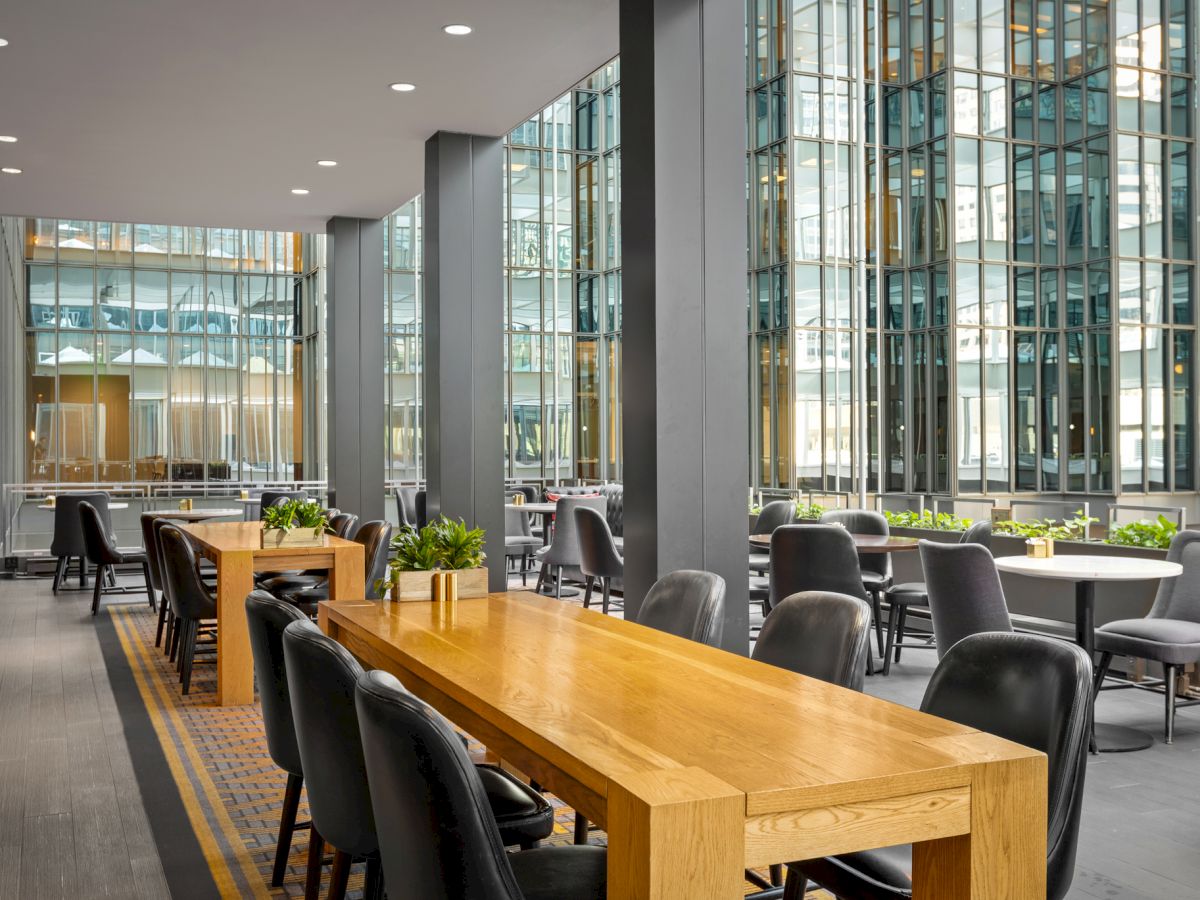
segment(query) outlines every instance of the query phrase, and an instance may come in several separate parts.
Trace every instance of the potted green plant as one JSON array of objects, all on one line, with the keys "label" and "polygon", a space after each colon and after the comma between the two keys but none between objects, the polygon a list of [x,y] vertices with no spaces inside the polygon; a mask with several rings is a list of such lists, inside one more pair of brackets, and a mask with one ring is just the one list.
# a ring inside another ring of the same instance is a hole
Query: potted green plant
[{"label": "potted green plant", "polygon": [[419,530],[409,527],[402,528],[392,540],[393,557],[389,563],[387,575],[376,585],[381,594],[390,590],[393,601],[401,602],[432,599],[432,576],[439,572],[454,572],[458,583],[457,595],[463,599],[486,596],[488,592],[488,573],[484,564],[486,557],[484,550],[486,535],[482,528],[469,528],[461,519],[453,520],[443,517]]},{"label": "potted green plant", "polygon": [[326,542],[325,534],[327,525],[325,514],[318,504],[300,500],[292,500],[263,509],[262,520],[261,545],[264,549],[269,548],[323,546]]}]

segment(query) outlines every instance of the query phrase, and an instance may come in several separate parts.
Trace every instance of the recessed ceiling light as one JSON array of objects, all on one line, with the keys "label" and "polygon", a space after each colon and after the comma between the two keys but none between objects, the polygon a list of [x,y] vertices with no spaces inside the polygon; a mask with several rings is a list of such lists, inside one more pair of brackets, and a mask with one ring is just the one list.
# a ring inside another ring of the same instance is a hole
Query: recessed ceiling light
[{"label": "recessed ceiling light", "polygon": [[3,47],[8,45],[8,40],[1,38],[0,39],[0,47]]},{"label": "recessed ceiling light", "polygon": [[323,167],[334,167],[338,165],[337,161],[329,159],[322,159],[317,161],[317,165]]},{"label": "recessed ceiling light", "polygon": [[14,136],[4,135],[0,135],[0,142],[7,143],[16,143],[18,139]]},{"label": "recessed ceiling light", "polygon": [[389,86],[393,91],[402,92],[410,92],[415,90],[416,86],[411,83],[399,82],[401,83],[393,83]]},{"label": "recessed ceiling light", "polygon": [[0,169],[0,173],[1,172],[5,174],[14,175],[21,174],[23,170],[19,168],[13,167],[5,167]]},{"label": "recessed ceiling light", "polygon": [[443,27],[443,31],[449,35],[460,36],[468,35],[472,32],[472,28],[470,26],[463,24],[449,24]]},{"label": "recessed ceiling light", "polygon": [[295,195],[307,195],[311,192],[307,189],[301,188],[291,188],[291,193]]}]

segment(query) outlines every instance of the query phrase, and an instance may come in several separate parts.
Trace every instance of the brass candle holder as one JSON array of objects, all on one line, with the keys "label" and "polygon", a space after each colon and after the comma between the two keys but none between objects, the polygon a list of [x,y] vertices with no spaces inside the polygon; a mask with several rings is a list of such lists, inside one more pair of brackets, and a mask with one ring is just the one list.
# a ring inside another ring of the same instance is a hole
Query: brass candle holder
[{"label": "brass candle holder", "polygon": [[192,499],[188,498],[184,498],[179,501],[179,509],[182,511],[191,511],[193,508],[193,503]]},{"label": "brass candle holder", "polygon": [[53,509],[56,505],[56,495],[48,495],[45,499],[45,504]]},{"label": "brass candle holder", "polygon": [[431,599],[435,602],[456,602],[458,598],[458,576],[456,572],[450,571],[442,571],[433,573],[431,583]]},{"label": "brass candle holder", "polygon": [[519,493],[513,496],[512,505],[516,506],[520,506],[525,504],[525,496],[523,493]]},{"label": "brass candle holder", "polygon": [[1031,538],[1027,539],[1026,544],[1027,556],[1031,558],[1053,558],[1054,554],[1054,543],[1053,538]]}]

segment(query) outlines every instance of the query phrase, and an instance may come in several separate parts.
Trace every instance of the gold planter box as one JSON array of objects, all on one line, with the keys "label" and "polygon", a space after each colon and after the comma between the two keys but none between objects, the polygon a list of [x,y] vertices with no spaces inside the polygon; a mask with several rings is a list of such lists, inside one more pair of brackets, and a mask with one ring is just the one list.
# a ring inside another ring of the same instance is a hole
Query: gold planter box
[{"label": "gold planter box", "polygon": [[318,547],[327,545],[327,538],[324,531],[319,532],[313,528],[292,528],[288,530],[264,528],[261,533],[261,545],[263,549],[295,547]]},{"label": "gold planter box", "polygon": [[[397,573],[399,580],[391,589],[391,599],[396,602],[429,601],[433,600],[432,585],[434,571],[407,571]],[[482,598],[488,595],[488,571],[486,567],[477,567],[472,569],[456,570],[458,585],[458,599]]]}]

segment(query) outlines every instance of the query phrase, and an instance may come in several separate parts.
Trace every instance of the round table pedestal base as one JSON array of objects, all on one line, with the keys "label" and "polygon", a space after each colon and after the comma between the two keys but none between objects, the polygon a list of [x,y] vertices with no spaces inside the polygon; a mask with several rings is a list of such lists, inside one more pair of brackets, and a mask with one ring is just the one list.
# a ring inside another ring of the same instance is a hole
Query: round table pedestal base
[{"label": "round table pedestal base", "polygon": [[1102,723],[1095,723],[1095,735],[1098,751],[1102,753],[1135,752],[1147,749],[1153,745],[1154,739],[1149,733],[1129,727]]},{"label": "round table pedestal base", "polygon": [[[562,598],[571,598],[581,596],[582,591],[564,585],[558,595]],[[548,581],[539,593],[545,596],[554,597],[556,594],[555,587],[552,581]],[[594,592],[594,597],[599,595]]]}]

